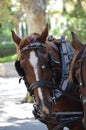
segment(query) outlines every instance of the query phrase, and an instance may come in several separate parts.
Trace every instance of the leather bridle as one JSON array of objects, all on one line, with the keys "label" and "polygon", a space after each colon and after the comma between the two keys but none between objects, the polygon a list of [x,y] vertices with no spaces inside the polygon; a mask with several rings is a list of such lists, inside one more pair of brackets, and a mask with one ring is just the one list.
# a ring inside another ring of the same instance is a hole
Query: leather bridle
[{"label": "leather bridle", "polygon": [[[45,49],[48,54],[48,57],[50,61],[50,63],[52,74],[52,80],[51,81],[41,80],[37,81],[30,85],[24,76],[24,79],[27,89],[32,97],[33,93],[33,91],[35,88],[44,87],[48,88],[52,91],[50,92],[54,91],[55,87],[56,87],[55,80],[54,81],[55,73],[54,75],[55,71],[54,72],[52,68],[54,67],[54,64],[59,64],[59,62],[60,61],[56,60],[56,58],[52,56],[52,55],[49,51],[48,49],[47,51],[47,47],[42,43],[39,43],[35,42],[37,43],[32,43],[28,45],[27,45],[21,49],[19,51],[20,55],[21,54],[26,51],[28,50],[35,49],[37,50],[37,54],[40,62],[41,69],[44,71],[46,71],[46,64],[45,64],[43,59],[41,53],[40,49]],[[54,99],[53,96],[52,99]]]}]

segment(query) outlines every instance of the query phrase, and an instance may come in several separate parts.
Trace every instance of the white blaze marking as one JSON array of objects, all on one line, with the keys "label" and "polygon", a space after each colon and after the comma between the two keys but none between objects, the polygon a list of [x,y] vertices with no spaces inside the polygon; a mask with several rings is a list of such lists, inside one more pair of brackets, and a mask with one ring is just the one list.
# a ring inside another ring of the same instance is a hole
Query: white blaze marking
[{"label": "white blaze marking", "polygon": [[[30,59],[29,59],[34,71],[36,77],[36,81],[38,81],[39,80],[38,75],[37,62],[38,64],[38,57],[36,56],[34,51],[31,51],[30,54]],[[42,102],[42,104],[44,104],[43,97],[42,93],[41,88],[38,88],[38,93],[40,98]]]},{"label": "white blaze marking", "polygon": [[38,57],[36,56],[34,51],[31,51],[30,54],[30,59],[29,59],[34,71],[36,78],[37,82],[39,80],[38,75],[37,65],[38,61]]}]

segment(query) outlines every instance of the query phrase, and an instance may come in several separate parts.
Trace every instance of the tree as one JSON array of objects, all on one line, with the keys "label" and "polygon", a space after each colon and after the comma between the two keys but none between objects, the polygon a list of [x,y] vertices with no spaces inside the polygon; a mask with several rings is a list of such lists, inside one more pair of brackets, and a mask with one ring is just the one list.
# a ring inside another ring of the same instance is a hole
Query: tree
[{"label": "tree", "polygon": [[[62,35],[66,35],[68,40],[72,39],[71,38],[70,32],[73,31],[78,35],[81,41],[83,41],[83,43],[86,42],[86,20],[85,22],[86,14],[86,0],[70,0],[72,1],[68,0],[50,0],[50,2],[52,1],[54,3],[49,9],[48,13],[50,20],[52,23],[49,24],[54,25],[53,29],[52,27],[50,31],[54,36],[58,36],[57,37]],[[58,7],[59,5],[60,12],[59,14]],[[54,5],[54,9],[52,8]],[[61,5],[61,9],[60,7]],[[56,7],[58,8],[55,8]]]},{"label": "tree", "polygon": [[[68,35],[68,32],[73,31],[75,31],[79,36],[82,41],[83,37],[85,42],[86,38],[86,24],[85,20],[86,14],[86,0],[74,0],[68,1],[70,0],[14,0],[16,1],[10,0],[2,0],[4,1],[0,1],[0,34],[4,35],[3,30],[8,28],[10,30],[15,27],[17,33],[19,34],[20,30],[19,24],[23,22],[27,23],[28,32],[31,33],[35,31],[36,32],[40,33],[46,22],[46,17],[48,17],[48,23],[50,24],[51,30],[48,31],[54,36],[57,35],[55,36],[67,35],[70,40],[70,32]],[[47,9],[47,13],[46,11],[46,7],[48,7]],[[22,25],[22,29],[23,31],[23,27]],[[7,24],[8,22],[9,26]],[[2,28],[3,26],[5,27],[3,28]],[[5,26],[6,25],[6,28]],[[1,37],[2,39],[2,36]]]},{"label": "tree", "polygon": [[[20,7],[16,4],[15,6],[12,2],[12,0],[2,0],[4,1],[0,1],[0,41],[4,41],[2,40],[6,41],[10,41],[11,39],[11,35],[10,37],[11,33],[11,29],[15,27],[18,34],[19,30],[19,23],[23,13],[22,12],[21,8],[18,8]],[[15,10],[12,9],[15,8]],[[16,9],[15,7],[16,5]]]}]

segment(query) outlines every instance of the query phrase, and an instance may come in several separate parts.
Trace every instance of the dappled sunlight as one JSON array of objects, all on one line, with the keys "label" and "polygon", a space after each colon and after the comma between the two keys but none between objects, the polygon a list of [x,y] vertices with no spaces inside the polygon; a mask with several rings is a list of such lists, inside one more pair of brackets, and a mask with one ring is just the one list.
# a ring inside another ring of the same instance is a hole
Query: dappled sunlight
[{"label": "dappled sunlight", "polygon": [[72,13],[70,12],[74,11],[75,7],[74,8],[74,3],[71,1],[70,1],[66,3],[65,6],[68,13]]},{"label": "dappled sunlight", "polygon": [[84,10],[86,13],[86,1],[84,0],[82,0],[81,3]]},{"label": "dappled sunlight", "polygon": [[63,1],[61,0],[55,0],[57,1],[51,0],[47,7],[46,13],[47,11],[47,13],[50,12],[55,12],[56,11],[58,15],[62,13],[63,7]]}]

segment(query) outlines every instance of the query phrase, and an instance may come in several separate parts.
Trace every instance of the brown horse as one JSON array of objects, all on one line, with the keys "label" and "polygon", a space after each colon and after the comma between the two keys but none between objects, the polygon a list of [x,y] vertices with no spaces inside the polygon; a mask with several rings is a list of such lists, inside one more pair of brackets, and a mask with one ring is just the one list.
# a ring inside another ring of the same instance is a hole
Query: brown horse
[{"label": "brown horse", "polygon": [[[22,76],[25,82],[27,89],[34,98],[35,103],[34,106],[34,112],[33,112],[36,118],[40,120],[46,124],[49,130],[63,130],[65,126],[66,127],[67,127],[71,130],[84,130],[81,119],[82,118],[82,114],[83,108],[81,103],[80,100],[79,94],[75,94],[73,90],[66,92],[62,90],[59,86],[61,80],[62,70],[62,64],[60,50],[61,45],[60,43],[61,41],[56,39],[50,38],[47,41],[46,39],[48,35],[48,25],[46,25],[46,26],[42,33],[40,34],[34,33],[22,39],[18,36],[16,35],[14,31],[12,31],[12,35],[13,39],[17,46],[18,58],[18,60],[15,65],[18,72],[20,76]],[[68,87],[67,90],[69,89]]]},{"label": "brown horse", "polygon": [[72,45],[76,52],[76,54],[72,62],[72,65],[71,66],[69,78],[70,82],[72,81],[73,85],[75,88],[76,89],[77,89],[80,94],[81,100],[83,104],[84,114],[84,120],[85,130],[86,128],[86,44],[82,44],[80,40],[77,38],[76,33],[75,35],[72,31],[72,36],[73,40]]}]

